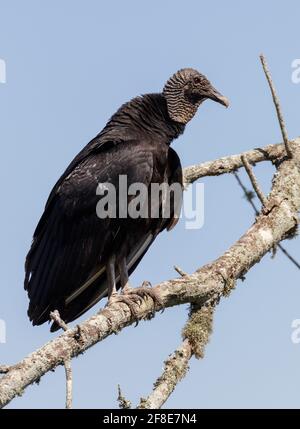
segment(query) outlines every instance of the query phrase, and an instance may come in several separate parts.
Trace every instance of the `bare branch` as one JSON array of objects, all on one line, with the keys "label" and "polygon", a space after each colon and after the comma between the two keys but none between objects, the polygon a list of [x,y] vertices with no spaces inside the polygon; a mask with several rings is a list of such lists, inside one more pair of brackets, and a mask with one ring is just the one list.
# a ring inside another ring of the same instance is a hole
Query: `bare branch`
[{"label": "bare branch", "polygon": [[[248,190],[244,185],[240,178],[236,172],[233,173],[239,185],[242,189],[245,195],[245,197],[252,207],[256,215],[260,214],[258,209],[253,201],[253,197],[255,194],[251,191]],[[300,265],[294,257],[290,255],[290,254],[281,243],[277,243],[277,247],[275,246],[271,249],[273,253],[272,252],[272,257],[274,257],[276,253],[276,248],[278,247],[289,260],[299,269],[300,269]]]},{"label": "bare branch", "polygon": [[[226,289],[226,285],[244,276],[253,265],[260,261],[265,254],[292,231],[298,223],[298,212],[300,208],[300,138],[292,144],[294,160],[286,159],[280,163],[278,170],[274,178],[272,187],[264,213],[260,214],[254,223],[245,234],[218,259],[193,273],[183,277],[162,282],[154,288],[156,293],[160,296],[164,308],[186,303],[197,303],[203,305],[206,301],[217,299]],[[161,309],[159,305],[155,305],[152,299],[145,299],[139,304],[134,303],[137,316],[135,320],[126,304],[121,302],[112,303],[99,313],[80,324],[80,336],[78,336],[78,327],[68,330],[22,360],[0,379],[0,407],[6,406],[16,395],[21,394],[26,387],[41,378],[44,374],[62,364],[68,358],[73,358],[108,336],[134,323],[139,319],[144,319]]]},{"label": "bare branch", "polygon": [[203,177],[210,176],[216,176],[233,172],[242,167],[243,167],[243,163],[241,159],[242,154],[246,156],[248,161],[252,163],[252,164],[265,161],[275,161],[285,156],[285,148],[283,144],[278,144],[276,145],[269,145],[263,148],[259,148],[239,154],[220,158],[220,159],[203,163],[198,165],[190,166],[184,169],[184,182],[186,186]]},{"label": "bare branch", "polygon": [[257,180],[252,169],[252,168],[245,155],[242,155],[241,158],[243,163],[251,182],[254,189],[257,195],[261,202],[263,207],[265,207],[267,203],[267,199],[266,198],[261,190]]},{"label": "bare branch", "polygon": [[192,354],[192,349],[187,339],[181,345],[164,363],[164,369],[162,375],[155,381],[153,392],[149,395],[147,399],[141,398],[140,403],[137,408],[155,409],[160,408],[171,394],[180,380],[183,378],[188,370],[188,364]]},{"label": "bare branch", "polygon": [[193,355],[199,359],[204,357],[204,349],[209,340],[212,329],[214,305],[207,304],[202,307],[198,305],[192,305],[191,312],[187,323],[183,331],[183,335],[184,341],[165,362],[164,369],[162,375],[158,378],[154,384],[153,390],[147,399],[141,398],[140,403],[137,408],[160,408],[167,400],[174,390],[177,385],[185,376],[189,369],[189,361]]},{"label": "bare branch", "polygon": [[265,55],[260,55],[260,58],[263,68],[265,74],[270,88],[273,100],[276,110],[279,123],[287,155],[291,158],[292,157],[292,153],[289,142],[286,128],[280,105],[279,99],[276,93],[276,92],[266,60],[264,56]]},{"label": "bare branch", "polygon": [[[197,304],[191,305],[191,311],[189,319],[183,331],[184,342],[171,356],[166,362],[162,375],[155,381],[153,390],[147,399],[141,398],[140,405],[136,408],[160,408],[167,400],[178,384],[187,373],[189,368],[188,364],[189,360],[193,355],[199,359],[203,358],[206,346],[212,333],[213,327],[213,316],[215,308],[214,300],[211,304],[207,303],[205,306]],[[255,191],[264,208],[268,202],[260,187],[251,166],[247,159],[247,155],[241,155],[241,159]],[[246,198],[255,210],[256,215],[260,214],[253,201],[254,194],[245,187],[236,172],[234,172],[235,177],[245,193]],[[228,282],[224,277],[225,287],[221,295],[228,296],[235,287],[235,281],[229,279]],[[175,270],[182,276],[187,275],[181,269],[175,266]],[[182,350],[189,349],[189,353],[182,354]],[[284,253],[292,259],[288,253],[283,249]],[[275,251],[275,245],[271,250]]]},{"label": "bare branch", "polygon": [[[64,359],[64,363],[66,382],[66,404],[65,408],[67,409],[71,409],[72,407],[72,383],[73,385],[72,377],[72,373],[71,360],[69,357]],[[56,311],[50,312],[50,317],[59,327],[65,331],[65,332],[69,330],[69,328],[67,324],[61,319],[60,314],[58,310],[54,310]]]},{"label": "bare branch", "polygon": [[185,272],[179,267],[175,265],[174,268],[177,273],[181,276],[183,277],[187,275],[187,273]]},{"label": "bare branch", "polygon": [[66,359],[64,362],[65,371],[66,379],[66,409],[71,409],[72,407],[72,376],[71,359]]},{"label": "bare branch", "polygon": [[131,407],[131,401],[126,399],[123,395],[121,389],[120,385],[118,385],[118,396],[117,400],[119,404],[119,408],[124,409],[130,409]]}]

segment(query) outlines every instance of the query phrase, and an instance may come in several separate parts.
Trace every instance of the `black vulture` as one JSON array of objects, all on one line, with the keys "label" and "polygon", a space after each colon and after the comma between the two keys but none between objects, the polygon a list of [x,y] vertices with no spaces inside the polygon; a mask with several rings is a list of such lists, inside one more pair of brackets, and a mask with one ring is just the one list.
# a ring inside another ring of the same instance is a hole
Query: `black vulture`
[{"label": "black vulture", "polygon": [[[179,184],[182,192],[182,169],[178,155],[170,146],[171,142],[183,133],[186,125],[194,116],[200,104],[208,98],[228,107],[228,100],[215,89],[204,75],[191,68],[178,70],[167,82],[162,92],[138,96],[120,107],[100,133],[83,148],[70,164],[54,186],[47,201],[43,214],[35,230],[31,247],[26,259],[24,285],[30,301],[28,315],[34,326],[50,320],[50,312],[57,309],[65,322],[73,321],[107,295],[109,300],[122,299],[127,303],[131,293],[128,283],[128,277],[137,266],[159,233],[165,229],[171,229],[177,221],[179,208],[172,199],[168,216],[161,215],[165,199],[160,197],[155,203],[159,206],[159,216],[150,215],[137,217],[121,216],[117,209],[116,216],[99,217],[96,207],[99,201],[99,185],[108,183],[114,186],[118,195],[116,206],[133,199],[127,192],[129,185],[141,182],[148,190],[152,184]],[[126,177],[127,188],[121,192],[118,182],[121,176]],[[58,327],[54,322],[50,331],[55,331]],[[143,288],[142,292],[138,288],[136,293],[147,293]],[[120,287],[123,294],[116,293]]]}]

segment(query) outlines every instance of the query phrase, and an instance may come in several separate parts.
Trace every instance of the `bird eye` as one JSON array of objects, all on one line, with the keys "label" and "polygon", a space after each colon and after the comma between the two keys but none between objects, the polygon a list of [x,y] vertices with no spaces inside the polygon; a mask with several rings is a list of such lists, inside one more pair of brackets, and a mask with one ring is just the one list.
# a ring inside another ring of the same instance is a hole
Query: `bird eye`
[{"label": "bird eye", "polygon": [[201,78],[199,77],[195,77],[194,79],[194,83],[197,84],[201,83]]}]

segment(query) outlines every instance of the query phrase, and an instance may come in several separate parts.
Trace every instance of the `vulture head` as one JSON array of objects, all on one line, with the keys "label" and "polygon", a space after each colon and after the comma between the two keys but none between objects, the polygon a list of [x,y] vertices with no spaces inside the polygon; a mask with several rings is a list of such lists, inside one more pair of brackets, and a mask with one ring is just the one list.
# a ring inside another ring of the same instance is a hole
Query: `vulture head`
[{"label": "vulture head", "polygon": [[228,107],[229,103],[228,99],[222,95],[215,89],[207,78],[196,70],[191,68],[187,68],[177,71],[167,82],[163,90],[163,94],[166,100],[169,115],[171,119],[177,122],[185,124],[191,120],[195,114],[200,104],[207,99],[210,99]]}]

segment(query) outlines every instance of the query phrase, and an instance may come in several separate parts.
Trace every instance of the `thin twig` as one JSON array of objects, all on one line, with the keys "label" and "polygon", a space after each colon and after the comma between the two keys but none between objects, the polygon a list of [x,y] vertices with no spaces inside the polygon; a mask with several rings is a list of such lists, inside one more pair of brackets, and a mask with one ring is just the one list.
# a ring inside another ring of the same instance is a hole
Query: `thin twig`
[{"label": "thin twig", "polygon": [[175,265],[174,268],[177,273],[182,277],[186,276],[188,274],[185,272],[179,267]]},{"label": "thin twig", "polygon": [[285,146],[286,152],[289,158],[292,158],[293,155],[290,146],[287,132],[284,120],[282,113],[280,104],[279,99],[276,93],[275,89],[267,63],[265,58],[264,55],[260,55],[260,58],[263,68],[265,74],[270,88],[273,100],[276,110],[279,123],[281,130],[282,135]]},{"label": "thin twig", "polygon": [[256,215],[260,214],[259,213],[259,212],[254,202],[253,203],[253,199],[255,195],[253,192],[248,190],[244,185],[241,180],[239,176],[236,172],[232,172],[235,177],[239,185],[242,189],[245,195],[246,200],[249,202],[255,212]]},{"label": "thin twig", "polygon": [[277,246],[285,255],[298,269],[300,269],[300,265],[288,252],[282,245],[281,243],[278,243]]},{"label": "thin twig", "polygon": [[[72,407],[72,373],[71,360],[72,359],[68,358],[64,360],[64,364],[66,380],[66,409],[71,409]],[[50,318],[61,328],[65,331],[68,331],[69,329],[68,325],[61,319],[60,315],[58,310],[54,310],[56,311],[50,312]]]},{"label": "thin twig", "polygon": [[245,155],[242,155],[241,158],[248,175],[252,184],[253,188],[255,191],[263,206],[264,207],[265,207],[267,203],[267,199],[264,195],[260,187],[252,169],[252,168]]},{"label": "thin twig", "polygon": [[131,407],[131,401],[126,399],[122,393],[120,385],[118,385],[118,395],[117,400],[119,404],[119,408],[124,409],[130,409]]},{"label": "thin twig", "polygon": [[72,380],[72,376],[71,359],[69,358],[64,361],[65,372],[66,380],[66,409],[71,409],[72,407],[72,384],[73,384]]}]

